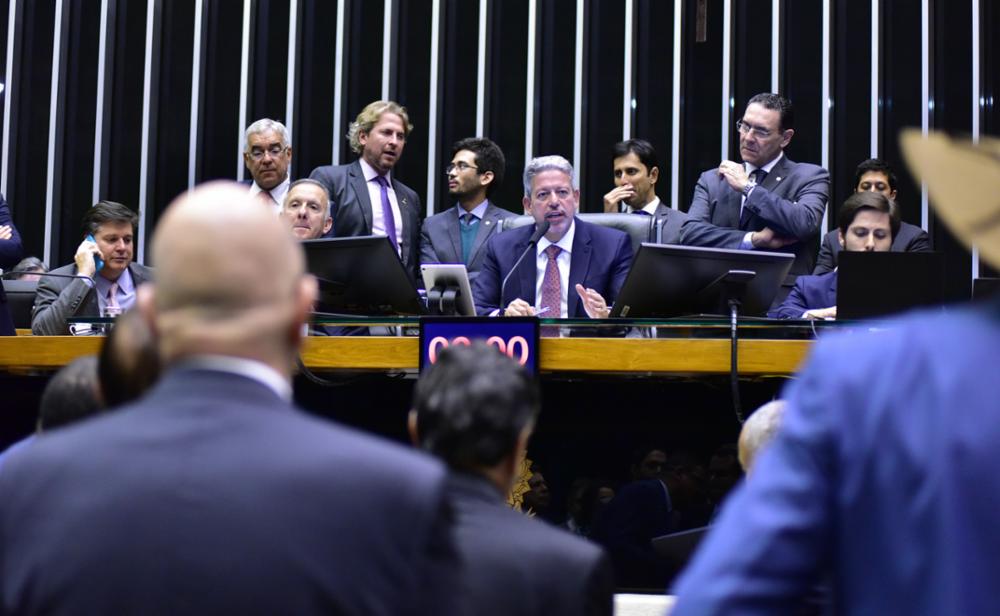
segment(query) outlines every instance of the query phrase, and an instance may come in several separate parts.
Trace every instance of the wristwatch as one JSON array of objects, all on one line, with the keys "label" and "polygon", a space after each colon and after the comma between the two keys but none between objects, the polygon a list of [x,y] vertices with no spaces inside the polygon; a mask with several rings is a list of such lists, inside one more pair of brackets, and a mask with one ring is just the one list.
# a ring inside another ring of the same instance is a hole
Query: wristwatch
[{"label": "wristwatch", "polygon": [[753,188],[755,188],[756,184],[755,182],[748,182],[742,191],[742,193],[744,197],[748,197]]}]

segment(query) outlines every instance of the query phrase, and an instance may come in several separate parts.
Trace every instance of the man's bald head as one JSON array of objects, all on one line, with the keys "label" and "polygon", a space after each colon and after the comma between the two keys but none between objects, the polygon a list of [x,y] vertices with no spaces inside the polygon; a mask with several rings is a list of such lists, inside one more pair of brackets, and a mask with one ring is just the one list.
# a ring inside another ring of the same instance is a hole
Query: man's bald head
[{"label": "man's bald head", "polygon": [[762,406],[752,413],[744,424],[739,437],[738,444],[739,460],[745,472],[749,473],[756,458],[760,452],[776,436],[780,426],[785,406],[785,400],[774,400]]},{"label": "man's bald head", "polygon": [[301,325],[315,297],[315,281],[304,274],[304,257],[301,248],[272,214],[250,200],[244,187],[224,181],[198,187],[175,200],[162,218],[152,240],[152,255],[156,266],[155,285],[142,302],[161,340],[161,352],[167,362],[186,355],[221,354],[263,360],[285,373],[298,344]]}]

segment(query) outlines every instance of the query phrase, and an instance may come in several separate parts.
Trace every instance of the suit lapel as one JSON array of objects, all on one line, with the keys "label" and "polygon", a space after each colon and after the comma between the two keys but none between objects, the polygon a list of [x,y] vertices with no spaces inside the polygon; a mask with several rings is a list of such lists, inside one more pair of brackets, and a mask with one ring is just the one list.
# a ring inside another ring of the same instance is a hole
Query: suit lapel
[{"label": "suit lapel", "polygon": [[396,197],[400,213],[401,225],[400,234],[403,239],[402,243],[401,258],[404,263],[410,263],[410,254],[414,248],[408,240],[411,221],[411,217],[419,219],[419,215],[410,216],[414,212],[415,204],[409,202],[408,192],[401,189],[401,185],[395,178],[394,173],[392,176],[392,184]]},{"label": "suit lapel", "polygon": [[355,161],[350,168],[350,176],[349,183],[354,191],[357,202],[360,206],[361,214],[365,222],[365,230],[367,235],[371,235],[373,223],[372,218],[372,205],[363,171],[359,162]]},{"label": "suit lapel", "polygon": [[782,156],[780,160],[774,166],[764,179],[761,186],[770,192],[774,192],[781,187],[786,178],[790,168],[790,162],[786,156]]},{"label": "suit lapel", "polygon": [[[512,298],[519,297],[531,305],[535,305],[536,301],[537,255],[537,247],[534,247],[520,264],[517,276],[520,286],[519,293],[515,293]],[[523,228],[528,231],[517,244],[516,248],[515,257],[520,255],[524,251],[527,246],[527,241],[534,230],[534,225],[529,225]],[[505,303],[502,307],[506,307]]]},{"label": "suit lapel", "polygon": [[724,223],[716,226],[732,228],[740,228],[740,219],[741,213],[742,195],[731,189],[724,179],[719,179],[722,183],[722,189],[726,192],[722,198],[725,204],[723,210],[726,214],[727,220],[721,221]]},{"label": "suit lapel", "polygon": [[[489,203],[483,218],[480,222],[479,227],[470,252],[469,265],[475,263],[481,249],[496,227],[499,223],[499,218],[496,207],[491,203]],[[459,248],[459,255],[461,253]]]},{"label": "suit lapel", "polygon": [[591,236],[586,224],[578,219],[574,223],[576,227],[572,249],[567,296],[567,317],[572,318],[576,315],[580,300],[579,296],[575,289],[576,283],[583,285],[588,273],[591,259]]},{"label": "suit lapel", "polygon": [[452,259],[454,263],[462,263],[461,232],[461,221],[452,207],[448,212],[448,216],[444,231],[448,237],[454,252]]}]

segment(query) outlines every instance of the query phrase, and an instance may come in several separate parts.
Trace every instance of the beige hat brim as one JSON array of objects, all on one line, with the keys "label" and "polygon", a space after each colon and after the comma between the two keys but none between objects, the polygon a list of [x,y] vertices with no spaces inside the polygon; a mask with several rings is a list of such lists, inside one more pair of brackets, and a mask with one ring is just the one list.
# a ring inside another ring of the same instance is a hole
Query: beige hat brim
[{"label": "beige hat brim", "polygon": [[982,258],[995,267],[1000,267],[1000,139],[984,137],[976,144],[966,139],[954,138],[939,132],[933,132],[924,137],[920,129],[903,129],[900,139],[905,159],[916,180],[926,184],[932,206],[956,237],[969,247],[976,245]]}]

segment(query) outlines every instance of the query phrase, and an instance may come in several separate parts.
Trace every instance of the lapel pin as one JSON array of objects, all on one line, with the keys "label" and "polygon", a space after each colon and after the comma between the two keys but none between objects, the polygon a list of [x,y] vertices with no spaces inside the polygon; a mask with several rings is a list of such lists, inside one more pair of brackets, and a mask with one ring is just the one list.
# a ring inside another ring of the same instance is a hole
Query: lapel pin
[{"label": "lapel pin", "polygon": [[488,220],[483,223],[487,226],[488,226],[492,223]]},{"label": "lapel pin", "polygon": [[783,178],[779,176],[776,178],[776,182],[780,182],[782,179]]}]

